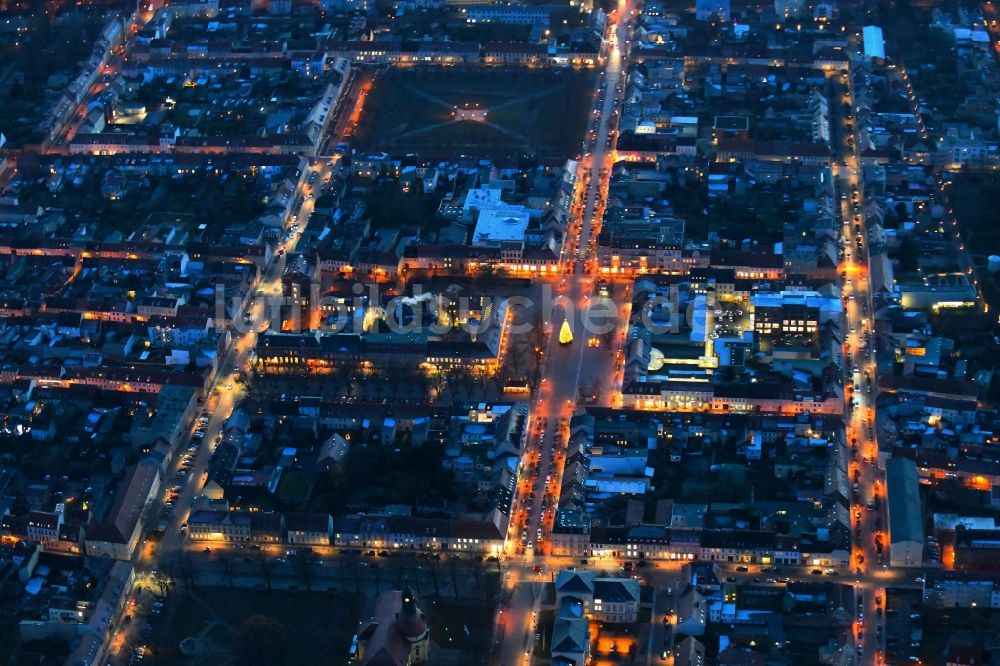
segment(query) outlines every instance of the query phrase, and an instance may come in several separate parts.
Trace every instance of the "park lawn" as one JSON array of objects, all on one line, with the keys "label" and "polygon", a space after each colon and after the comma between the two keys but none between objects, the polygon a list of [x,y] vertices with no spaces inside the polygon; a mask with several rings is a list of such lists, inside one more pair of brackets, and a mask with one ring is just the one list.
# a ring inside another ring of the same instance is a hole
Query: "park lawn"
[{"label": "park lawn", "polygon": [[[562,158],[575,153],[586,129],[590,97],[594,91],[594,73],[586,70],[536,70],[474,67],[391,69],[377,80],[365,105],[355,141],[362,150],[383,150],[395,153],[417,152],[427,156],[465,154],[487,157],[526,156]],[[486,123],[450,121],[455,107],[477,107],[488,109]]]},{"label": "park lawn", "polygon": [[291,501],[304,501],[309,497],[310,484],[308,478],[305,473],[300,470],[288,470],[283,473],[278,489],[277,493],[280,499]]},{"label": "park lawn", "polygon": [[314,595],[298,594],[276,590],[269,592],[238,588],[212,587],[210,588],[197,588],[196,593],[224,620],[237,627],[241,621],[250,615],[257,614],[276,617],[285,627],[295,627],[309,622],[326,607],[334,606],[333,599],[325,595]]},{"label": "park lawn", "polygon": [[[206,635],[213,645],[236,651],[239,647],[239,633],[242,622],[254,614],[275,619],[280,624],[283,635],[283,663],[292,666],[345,661],[350,641],[359,618],[355,617],[358,604],[342,595],[294,593],[281,591],[268,592],[236,588],[216,587],[198,587],[193,592],[203,604],[191,596],[179,595],[174,603],[178,604],[169,625],[161,635],[161,659],[164,664],[182,663],[178,647],[184,637],[200,634],[210,620],[221,620],[224,624],[216,626]],[[332,655],[344,655],[341,661]]]},{"label": "park lawn", "polygon": [[476,624],[475,619],[481,615],[483,608],[465,601],[458,601],[444,597],[436,599],[421,600],[419,605],[428,618],[432,642],[445,648],[465,650],[472,650],[476,648],[475,631],[482,628]]},{"label": "park lawn", "polygon": [[172,608],[169,614],[170,621],[168,625],[157,623],[154,631],[155,643],[158,648],[158,658],[165,664],[181,663],[183,659],[179,647],[181,641],[185,638],[198,635],[205,628],[211,617],[207,610],[193,599],[185,595],[180,595],[171,600],[170,604],[176,604],[176,608]]}]

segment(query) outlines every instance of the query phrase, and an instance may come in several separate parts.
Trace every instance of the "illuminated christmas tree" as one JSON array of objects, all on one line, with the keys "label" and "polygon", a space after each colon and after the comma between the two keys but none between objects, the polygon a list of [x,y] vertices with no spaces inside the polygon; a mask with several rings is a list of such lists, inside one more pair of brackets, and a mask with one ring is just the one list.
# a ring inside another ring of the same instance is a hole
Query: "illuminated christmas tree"
[{"label": "illuminated christmas tree", "polygon": [[565,345],[570,344],[573,340],[573,334],[569,325],[568,320],[564,320],[561,326],[559,334],[559,340],[560,344]]}]

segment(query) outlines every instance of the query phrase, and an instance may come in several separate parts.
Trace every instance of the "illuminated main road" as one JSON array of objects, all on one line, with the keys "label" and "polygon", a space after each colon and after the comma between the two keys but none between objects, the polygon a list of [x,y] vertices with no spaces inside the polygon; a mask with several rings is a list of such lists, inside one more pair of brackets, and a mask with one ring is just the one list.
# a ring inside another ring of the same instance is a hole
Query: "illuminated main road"
[{"label": "illuminated main road", "polygon": [[[596,259],[591,242],[598,234],[610,169],[612,135],[623,88],[624,47],[629,38],[633,14],[630,5],[622,2],[613,25],[609,30],[608,53],[598,98],[597,130],[592,153],[585,160],[587,168],[578,180],[575,207],[582,205],[582,215],[571,219],[568,234],[577,239],[576,250],[564,254],[564,277],[559,284],[551,313],[544,313],[551,323],[542,382],[533,404],[525,469],[536,464],[539,474],[523,488],[526,492],[519,497],[519,506],[527,511],[526,536],[515,541],[518,552],[545,552],[545,541],[557,501],[568,422],[580,397],[580,387],[593,385],[580,380],[585,356],[598,366],[588,365],[588,377],[596,370],[601,371],[599,377],[606,380],[615,368],[616,330],[620,336],[621,324],[616,307],[602,313],[591,307]],[[573,343],[563,345],[558,334],[564,320],[569,321],[574,335]]]},{"label": "illuminated main road", "polygon": [[[514,587],[511,605],[500,619],[503,640],[497,657],[504,666],[528,662],[533,648],[540,591],[540,573],[532,570],[555,564],[552,558],[542,557],[549,552],[548,539],[558,501],[570,418],[581,398],[581,387],[587,391],[586,401],[607,404],[614,399],[613,379],[620,370],[620,351],[627,319],[629,287],[621,284],[607,284],[609,299],[601,299],[602,306],[595,305],[596,239],[599,232],[612,162],[615,135],[624,85],[636,3],[621,0],[607,32],[605,59],[587,138],[591,151],[581,159],[562,258],[563,276],[555,286],[556,294],[551,312],[541,313],[550,324],[541,384],[532,404],[528,435],[508,541],[512,562],[509,584]],[[564,320],[569,321],[574,338],[571,344],[561,344],[559,332]]]},{"label": "illuminated main road", "polygon": [[884,656],[884,634],[882,630],[886,580],[893,575],[888,569],[888,541],[886,533],[884,475],[879,467],[875,408],[877,369],[875,360],[874,309],[871,280],[869,242],[860,154],[861,147],[855,123],[857,108],[854,103],[852,75],[837,73],[833,83],[839,94],[837,103],[839,139],[834,146],[834,167],[842,227],[842,250],[844,254],[841,271],[844,312],[845,425],[849,456],[848,483],[851,487],[852,569],[861,596],[854,628],[858,662],[863,663],[882,663]]}]

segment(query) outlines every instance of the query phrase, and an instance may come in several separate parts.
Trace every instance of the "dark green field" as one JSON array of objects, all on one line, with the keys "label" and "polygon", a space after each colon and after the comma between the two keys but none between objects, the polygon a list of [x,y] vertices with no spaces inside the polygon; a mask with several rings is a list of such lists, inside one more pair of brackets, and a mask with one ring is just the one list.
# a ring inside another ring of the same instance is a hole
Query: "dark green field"
[{"label": "dark green field", "polygon": [[[353,144],[365,151],[381,150],[393,154],[416,153],[429,157],[453,157],[459,155],[482,157],[530,156],[548,160],[565,158],[577,154],[586,128],[588,111],[595,84],[594,72],[585,70],[512,69],[473,67],[449,68],[393,68],[379,76],[366,102]],[[471,107],[487,108],[486,122],[453,121],[455,107]]]}]

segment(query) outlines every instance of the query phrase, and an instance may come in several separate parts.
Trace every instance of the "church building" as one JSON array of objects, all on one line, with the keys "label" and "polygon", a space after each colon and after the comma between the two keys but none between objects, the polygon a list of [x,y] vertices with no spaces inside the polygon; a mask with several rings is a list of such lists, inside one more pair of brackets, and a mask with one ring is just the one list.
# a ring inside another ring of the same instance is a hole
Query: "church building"
[{"label": "church building", "polygon": [[374,616],[358,633],[358,659],[363,666],[410,666],[427,662],[429,654],[429,631],[422,612],[417,608],[415,598],[408,585],[401,590],[387,591],[378,596]]}]

